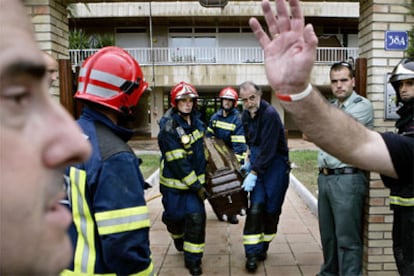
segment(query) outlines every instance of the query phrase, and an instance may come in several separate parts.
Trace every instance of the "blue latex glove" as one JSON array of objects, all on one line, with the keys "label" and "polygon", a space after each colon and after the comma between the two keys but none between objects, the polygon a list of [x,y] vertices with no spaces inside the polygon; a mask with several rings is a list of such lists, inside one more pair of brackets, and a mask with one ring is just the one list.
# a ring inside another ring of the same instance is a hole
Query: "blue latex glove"
[{"label": "blue latex glove", "polygon": [[240,171],[242,174],[246,174],[250,172],[251,168],[251,165],[249,161],[245,161],[245,163],[240,167]]},{"label": "blue latex glove", "polygon": [[246,178],[245,178],[243,182],[242,187],[244,190],[244,191],[248,192],[252,191],[255,186],[257,179],[257,175],[255,175],[251,173],[249,173]]}]

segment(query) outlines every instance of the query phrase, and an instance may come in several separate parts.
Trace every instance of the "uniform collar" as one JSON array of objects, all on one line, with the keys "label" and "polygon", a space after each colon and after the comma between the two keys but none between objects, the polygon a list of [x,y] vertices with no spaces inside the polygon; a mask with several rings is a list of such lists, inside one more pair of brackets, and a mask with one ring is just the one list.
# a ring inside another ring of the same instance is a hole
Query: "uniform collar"
[{"label": "uniform collar", "polygon": [[113,123],[111,120],[101,113],[87,107],[85,107],[82,113],[82,117],[89,119],[89,120],[99,122],[104,125],[111,129],[111,130],[125,142],[129,141],[132,137],[134,133],[133,131],[127,128],[122,127]]},{"label": "uniform collar", "polygon": [[[351,103],[359,96],[357,94],[354,90],[349,97],[342,103],[343,105],[343,109],[346,109],[350,104]],[[334,103],[338,106],[339,106],[339,101],[337,98]]]}]

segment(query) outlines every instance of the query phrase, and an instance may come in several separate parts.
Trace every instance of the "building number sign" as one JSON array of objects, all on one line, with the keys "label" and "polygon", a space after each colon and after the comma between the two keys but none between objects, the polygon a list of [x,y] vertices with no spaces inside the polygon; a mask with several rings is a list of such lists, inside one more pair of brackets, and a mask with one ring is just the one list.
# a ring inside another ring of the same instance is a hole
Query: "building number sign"
[{"label": "building number sign", "polygon": [[384,39],[385,45],[385,50],[406,50],[408,47],[408,32],[406,31],[387,31],[386,30]]}]

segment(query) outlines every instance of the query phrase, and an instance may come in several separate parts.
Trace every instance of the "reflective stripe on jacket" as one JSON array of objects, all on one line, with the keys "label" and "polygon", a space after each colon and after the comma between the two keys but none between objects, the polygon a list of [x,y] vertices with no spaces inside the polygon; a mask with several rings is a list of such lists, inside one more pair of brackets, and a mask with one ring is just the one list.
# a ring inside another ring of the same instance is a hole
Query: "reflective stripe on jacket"
[{"label": "reflective stripe on jacket", "polygon": [[221,109],[212,115],[209,124],[207,131],[206,136],[209,137],[213,136],[224,141],[226,145],[232,149],[236,156],[239,162],[245,159],[246,155],[247,148],[245,136],[240,114],[236,108],[233,108],[229,113],[227,117],[223,117],[223,110]]},{"label": "reflective stripe on jacket", "polygon": [[414,138],[393,133],[386,132],[381,134],[382,137],[387,146],[389,152],[395,169],[398,175],[398,179],[392,178],[381,174],[381,177],[386,187],[390,188],[390,206],[392,209],[397,208],[414,208],[414,176],[413,172],[414,152]]},{"label": "reflective stripe on jacket", "polygon": [[188,125],[186,121],[173,109],[169,109],[164,115],[160,121],[160,131],[158,137],[159,146],[162,153],[160,171],[160,184],[171,189],[182,190],[198,190],[200,186],[205,184],[205,170],[206,162],[204,152],[203,139],[205,128],[203,123],[194,112],[190,115],[192,124]]},{"label": "reflective stripe on jacket", "polygon": [[67,173],[69,175],[68,196],[69,207],[72,212],[73,222],[69,230],[70,237],[74,248],[74,260],[62,275],[154,275],[149,242],[149,234],[150,220],[144,196],[144,188],[145,182],[139,168],[139,161],[132,150],[126,143],[130,136],[130,131],[113,124],[110,120],[102,115],[91,110],[85,110],[78,122],[92,144],[92,155],[89,160],[84,163],[68,168]]}]

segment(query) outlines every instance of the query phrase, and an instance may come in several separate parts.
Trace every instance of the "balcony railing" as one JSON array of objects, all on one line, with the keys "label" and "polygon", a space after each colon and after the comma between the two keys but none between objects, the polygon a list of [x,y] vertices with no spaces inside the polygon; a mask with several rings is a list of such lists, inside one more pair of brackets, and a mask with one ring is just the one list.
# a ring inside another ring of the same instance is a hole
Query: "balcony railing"
[{"label": "balcony railing", "polygon": [[[264,57],[263,50],[258,47],[249,47],[227,48],[224,47],[220,48],[133,48],[124,48],[142,65],[160,65],[193,64],[236,64],[259,63],[263,63]],[[358,58],[359,48],[335,47],[318,47],[316,55],[316,63],[321,64],[330,64],[339,61]],[[86,58],[100,49],[70,49],[69,52],[72,66],[80,65]]]}]

